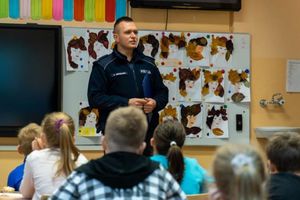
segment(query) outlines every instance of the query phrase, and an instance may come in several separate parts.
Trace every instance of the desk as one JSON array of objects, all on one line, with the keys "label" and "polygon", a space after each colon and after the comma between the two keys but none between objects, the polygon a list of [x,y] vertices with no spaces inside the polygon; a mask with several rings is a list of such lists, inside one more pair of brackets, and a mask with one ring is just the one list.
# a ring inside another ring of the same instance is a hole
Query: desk
[{"label": "desk", "polygon": [[187,196],[187,200],[209,200],[209,196],[208,193],[204,193],[202,194],[188,195]]},{"label": "desk", "polygon": [[0,193],[0,200],[30,200],[27,198],[23,198],[23,196],[19,193]]}]

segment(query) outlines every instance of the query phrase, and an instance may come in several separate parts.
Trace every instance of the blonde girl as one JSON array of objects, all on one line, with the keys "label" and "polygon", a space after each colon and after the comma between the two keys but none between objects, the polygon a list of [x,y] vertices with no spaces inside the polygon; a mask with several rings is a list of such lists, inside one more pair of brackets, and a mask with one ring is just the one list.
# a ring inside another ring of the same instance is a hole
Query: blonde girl
[{"label": "blonde girl", "polygon": [[266,179],[265,169],[262,157],[260,155],[253,147],[245,145],[234,145],[226,145],[218,149],[215,156],[213,163],[213,174],[215,178],[216,188],[210,192],[210,199],[213,200],[266,200],[264,189],[263,187]]},{"label": "blonde girl", "polygon": [[20,187],[20,191],[25,198],[40,199],[42,195],[48,195],[53,193],[73,170],[80,165],[87,162],[87,160],[78,150],[74,143],[74,137],[75,129],[73,119],[68,115],[61,112],[57,112],[46,115],[42,122],[42,134],[41,139],[45,148],[40,150],[34,151],[28,155],[25,166],[23,179]]}]

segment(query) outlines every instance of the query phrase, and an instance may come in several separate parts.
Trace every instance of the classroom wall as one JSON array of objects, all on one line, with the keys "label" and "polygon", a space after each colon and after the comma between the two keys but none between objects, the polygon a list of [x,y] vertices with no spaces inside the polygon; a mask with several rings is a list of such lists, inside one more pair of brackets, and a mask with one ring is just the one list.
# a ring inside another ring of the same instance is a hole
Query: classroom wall
[{"label": "classroom wall", "polygon": [[[251,115],[250,125],[251,129],[251,144],[263,148],[265,144],[265,139],[257,140],[254,131],[254,127],[265,126],[300,126],[300,110],[297,105],[300,100],[300,93],[286,93],[285,89],[286,63],[287,59],[300,59],[300,53],[299,49],[300,43],[300,27],[297,22],[300,16],[298,9],[300,6],[300,1],[296,0],[290,0],[286,1],[278,0],[242,0],[242,10],[236,13],[217,11],[168,10],[168,20],[166,10],[132,9],[131,14],[140,29],[149,29],[183,31],[222,32],[235,32],[250,33],[251,37],[251,86],[252,90]],[[16,151],[0,151],[0,188],[5,185],[8,172],[19,163],[22,162],[22,156],[19,156]],[[206,169],[210,169],[211,164],[215,148],[211,147],[185,147],[184,150],[185,155],[197,158]],[[281,91],[287,103],[281,108],[269,106],[268,108],[260,108],[259,103],[260,99],[264,98],[270,100],[271,95]],[[30,21],[29,22],[45,24],[61,24],[66,26],[89,27],[112,27],[112,24],[104,23],[59,22],[50,20],[44,21]],[[95,158],[103,154],[99,151],[84,151],[83,153],[89,158]],[[16,144],[16,140],[8,138],[1,138],[0,144]],[[0,19],[0,23],[24,23],[24,21],[16,20]],[[166,27],[165,21],[169,22]]]}]

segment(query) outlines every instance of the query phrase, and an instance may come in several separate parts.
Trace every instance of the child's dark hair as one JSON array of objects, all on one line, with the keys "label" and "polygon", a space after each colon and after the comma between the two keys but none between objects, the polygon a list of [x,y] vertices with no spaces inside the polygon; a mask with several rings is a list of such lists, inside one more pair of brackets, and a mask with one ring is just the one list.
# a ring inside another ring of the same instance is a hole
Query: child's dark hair
[{"label": "child's dark hair", "polygon": [[279,172],[296,172],[300,170],[300,137],[299,133],[293,132],[285,132],[283,133],[279,133],[271,137],[267,145],[266,149],[266,153],[268,158],[272,164],[274,164]]},{"label": "child's dark hair", "polygon": [[156,149],[159,154],[167,156],[168,162],[168,170],[179,183],[182,181],[184,172],[184,158],[181,149],[184,143],[186,134],[185,135],[185,130],[181,123],[177,121],[173,120],[167,120],[157,126],[154,132],[154,136],[153,136],[156,147]]}]

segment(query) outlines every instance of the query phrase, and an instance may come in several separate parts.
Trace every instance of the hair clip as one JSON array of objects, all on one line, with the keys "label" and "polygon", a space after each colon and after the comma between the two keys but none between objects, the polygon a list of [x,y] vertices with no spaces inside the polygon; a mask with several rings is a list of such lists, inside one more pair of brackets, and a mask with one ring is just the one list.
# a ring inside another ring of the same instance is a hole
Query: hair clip
[{"label": "hair clip", "polygon": [[64,119],[58,119],[60,120],[56,120],[55,123],[55,129],[58,134],[60,130],[60,128],[64,122]]},{"label": "hair clip", "polygon": [[178,145],[177,144],[175,141],[171,141],[170,144],[171,147],[174,146]]},{"label": "hair clip", "polygon": [[236,155],[235,155],[231,161],[231,164],[233,168],[233,170],[236,174],[240,172],[239,171],[245,167],[255,170],[254,167],[255,169],[253,162],[253,158],[248,155],[242,154],[244,153],[240,153]]}]

